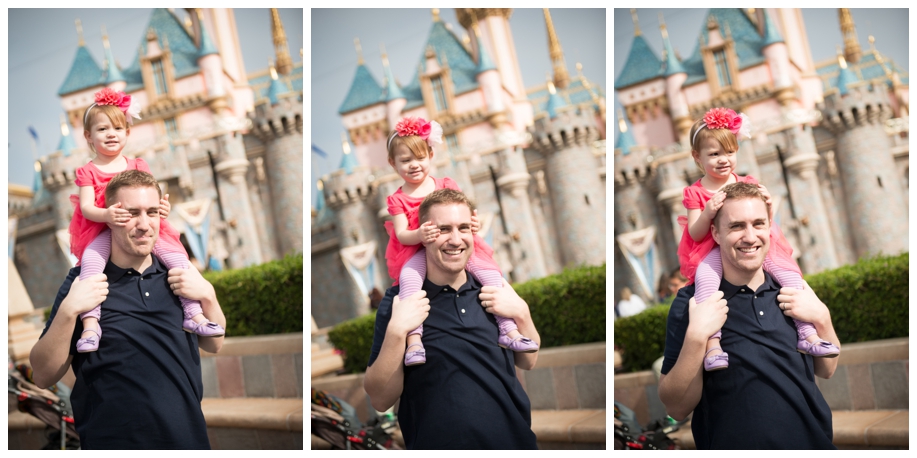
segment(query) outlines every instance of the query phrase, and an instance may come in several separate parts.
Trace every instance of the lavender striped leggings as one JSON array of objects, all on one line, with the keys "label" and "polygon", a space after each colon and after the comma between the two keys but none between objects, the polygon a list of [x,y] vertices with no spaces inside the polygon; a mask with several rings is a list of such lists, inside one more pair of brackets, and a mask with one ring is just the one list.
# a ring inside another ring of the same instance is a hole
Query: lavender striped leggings
[{"label": "lavender striped leggings", "polygon": [[[696,286],[695,297],[695,302],[700,303],[710,297],[714,292],[718,291],[723,272],[720,248],[716,246],[697,267],[695,279]],[[779,284],[783,287],[791,287],[804,290],[804,283],[801,277],[794,271],[779,267],[768,254],[764,262],[764,269],[774,276]],[[797,329],[799,340],[803,340],[816,332],[812,324],[794,319]],[[717,331],[710,339],[721,338],[721,331]]]},{"label": "lavender striped leggings", "polygon": [[[80,280],[84,281],[89,277],[103,272],[111,251],[111,236],[110,229],[105,229],[86,248],[80,261],[81,267]],[[190,263],[184,253],[170,252],[160,249],[159,242],[154,246],[153,253],[166,265],[167,269],[178,268],[186,269],[190,267]],[[179,297],[184,311],[184,315],[186,319],[202,313],[201,302]],[[80,315],[80,320],[87,317],[100,318],[100,305]]]},{"label": "lavender striped leggings", "polygon": [[[421,248],[406,262],[401,271],[399,278],[400,289],[398,298],[403,301],[421,289],[426,273],[425,249]],[[502,277],[499,271],[491,269],[485,269],[475,265],[473,259],[469,259],[466,268],[485,286],[502,287]],[[518,329],[513,319],[495,315],[501,336]],[[422,324],[407,335],[417,334],[423,336],[423,326]]]}]

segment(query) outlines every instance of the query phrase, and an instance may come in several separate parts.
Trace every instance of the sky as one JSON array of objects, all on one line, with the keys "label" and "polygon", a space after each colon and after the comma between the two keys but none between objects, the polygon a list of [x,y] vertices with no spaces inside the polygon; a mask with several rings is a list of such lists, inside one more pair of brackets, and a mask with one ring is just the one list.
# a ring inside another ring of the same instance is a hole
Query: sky
[{"label": "sky", "polygon": [[[432,26],[431,9],[372,10],[362,9],[312,9],[311,14],[312,33],[311,50],[312,71],[311,88],[311,118],[312,142],[328,154],[326,159],[312,153],[312,196],[316,195],[315,180],[339,167],[342,153],[340,133],[345,132],[338,111],[349,89],[357,68],[357,56],[353,38],[360,38],[364,60],[371,73],[381,85],[383,78],[380,44],[384,44],[394,76],[404,86],[415,76],[425,41]],[[607,91],[606,78],[606,9],[550,9],[552,20],[570,75],[576,75],[575,62],[582,62],[584,76]],[[530,87],[543,84],[552,67],[548,51],[548,42],[544,16],[541,9],[514,9],[509,20],[525,86]],[[461,37],[464,30],[458,23],[454,8],[442,8],[439,16]]]},{"label": "sky", "polygon": [[[902,68],[908,68],[909,60],[908,9],[851,9],[861,50],[869,50],[868,35],[874,35],[876,48],[884,57],[889,58]],[[662,13],[672,45],[682,58],[686,58],[692,54],[698,45],[698,36],[705,24],[706,9],[684,9],[637,9],[638,20],[642,34],[658,57],[662,54],[662,38],[659,26],[659,13]],[[843,46],[843,37],[840,30],[838,8],[825,9],[802,9],[808,39],[813,59],[816,63],[836,56],[836,46]],[[623,68],[634,36],[634,25],[630,9],[614,9],[614,73],[608,77],[609,92],[613,92],[613,82]],[[621,106],[616,97],[614,101],[615,119]],[[618,133],[615,127],[615,140]]]},{"label": "sky", "polygon": [[[9,182],[31,187],[34,174],[34,162],[38,157],[54,152],[61,138],[60,116],[64,111],[57,93],[63,83],[75,56],[78,44],[75,19],[81,19],[85,43],[90,53],[100,66],[104,58],[101,26],[106,27],[115,60],[124,68],[133,62],[152,11],[148,8],[137,9],[8,9],[8,104]],[[246,72],[250,73],[265,69],[269,58],[274,57],[269,8],[239,9],[234,10]],[[304,47],[303,9],[281,8],[279,12],[287,38],[293,62],[302,62],[299,51]],[[33,152],[29,126],[34,127],[39,137],[37,151]],[[186,13],[180,8],[175,10],[182,18]]]}]

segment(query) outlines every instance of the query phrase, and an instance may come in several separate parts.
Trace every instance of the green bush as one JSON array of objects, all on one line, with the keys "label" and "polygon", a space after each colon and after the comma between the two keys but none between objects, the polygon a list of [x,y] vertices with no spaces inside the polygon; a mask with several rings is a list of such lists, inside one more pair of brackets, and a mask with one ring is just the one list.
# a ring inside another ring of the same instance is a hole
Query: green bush
[{"label": "green bush", "polygon": [[376,313],[374,310],[372,313],[350,320],[341,323],[330,330],[328,334],[329,340],[335,348],[341,350],[344,361],[344,369],[349,373],[355,373],[364,372],[369,359],[372,345]]},{"label": "green bush", "polygon": [[282,259],[247,268],[216,272],[208,272],[203,275],[213,285],[227,322],[226,336],[243,336],[303,332],[303,254],[287,255]]},{"label": "green bush", "polygon": [[[600,266],[567,269],[559,274],[514,285],[514,289],[527,303],[542,340],[542,348],[601,341],[606,340],[606,267]],[[349,372],[364,372],[369,357],[374,333],[375,313],[360,317],[340,323],[329,332],[329,339],[335,348],[343,351],[345,370]]]},{"label": "green bush", "polygon": [[[829,308],[835,330],[842,344],[849,343],[908,336],[908,267],[909,253],[894,256],[881,256],[862,260],[857,263],[832,270],[805,276],[806,281],[819,297]],[[649,370],[653,362],[663,354],[665,342],[665,331],[669,306],[652,307],[637,315],[616,320],[614,327],[614,345],[621,348],[625,369],[632,371]]]}]

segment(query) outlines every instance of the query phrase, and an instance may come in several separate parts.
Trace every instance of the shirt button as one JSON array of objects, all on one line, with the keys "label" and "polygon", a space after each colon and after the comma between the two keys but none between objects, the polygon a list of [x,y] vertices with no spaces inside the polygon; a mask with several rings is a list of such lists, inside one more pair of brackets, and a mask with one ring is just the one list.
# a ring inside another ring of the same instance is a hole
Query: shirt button
[{"label": "shirt button", "polygon": [[465,313],[465,309],[461,309],[461,313],[464,314]]},{"label": "shirt button", "polygon": [[145,296],[147,296],[148,298],[149,294],[148,291],[147,293],[146,291]]},{"label": "shirt button", "polygon": [[764,312],[762,310],[761,312],[760,310],[759,315],[763,316]]},{"label": "shirt button", "polygon": [[745,292],[745,289],[743,288],[739,291],[744,292]]}]

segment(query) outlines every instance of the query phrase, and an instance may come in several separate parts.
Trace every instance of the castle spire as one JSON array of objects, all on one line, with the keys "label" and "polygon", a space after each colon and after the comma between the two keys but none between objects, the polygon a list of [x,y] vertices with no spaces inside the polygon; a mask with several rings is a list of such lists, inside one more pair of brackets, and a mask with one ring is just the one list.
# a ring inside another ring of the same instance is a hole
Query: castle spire
[{"label": "castle spire", "polygon": [[634,35],[636,36],[640,36],[641,34],[637,15],[636,10],[635,8],[630,9],[630,10],[634,24],[634,30],[635,28]]},{"label": "castle spire", "polygon": [[105,70],[107,74],[105,83],[108,84],[121,81],[126,81],[118,67],[113,56],[110,46],[106,30],[103,24],[102,29],[102,36],[105,53],[105,58],[107,62]]},{"label": "castle spire", "polygon": [[200,57],[213,54],[219,54],[219,53],[205,29],[202,12],[200,8],[196,8],[200,32],[200,47],[198,55]]},{"label": "castle spire", "polygon": [[364,65],[364,61],[362,53],[362,49],[360,43],[359,38],[355,38],[354,41],[355,46],[358,57],[358,65]]},{"label": "castle spire", "polygon": [[441,22],[440,15],[439,17],[440,10],[437,8],[432,8],[431,13],[432,11],[432,19],[434,23],[437,22]]},{"label": "castle spire", "polygon": [[288,92],[287,86],[279,80],[273,61],[269,59],[269,67],[272,80],[268,92],[268,97],[269,101],[272,106],[276,105],[279,101],[280,96]]},{"label": "castle spire", "polygon": [[385,101],[387,102],[396,99],[406,98],[395,80],[393,73],[390,67],[386,52],[383,44],[381,44],[382,57],[385,80]]},{"label": "castle spire", "polygon": [[549,45],[549,51],[553,66],[554,77],[553,80],[556,87],[561,89],[566,88],[569,83],[569,76],[564,59],[563,52],[560,44],[555,32],[552,19],[548,8],[543,8],[544,15],[547,29]]},{"label": "castle spire", "polygon": [[277,8],[270,8],[271,14],[272,33],[276,59],[276,66],[277,72],[283,75],[289,74],[292,69],[292,61],[290,56],[285,33]]},{"label": "castle spire", "polygon": [[81,47],[85,46],[84,36],[83,35],[83,31],[80,19],[76,18],[75,23],[78,35],[78,46]]},{"label": "castle spire", "polygon": [[845,8],[839,8],[839,17],[841,30],[844,37],[844,53],[846,60],[852,63],[857,63],[861,56],[861,52],[855,29],[855,25],[849,9]]},{"label": "castle spire", "polygon": [[674,50],[671,44],[663,18],[661,11],[659,14],[660,20],[660,27],[663,39],[664,50],[666,55],[664,59],[665,67],[665,71],[664,76],[668,77],[668,76],[680,73],[687,73],[675,54]]}]

